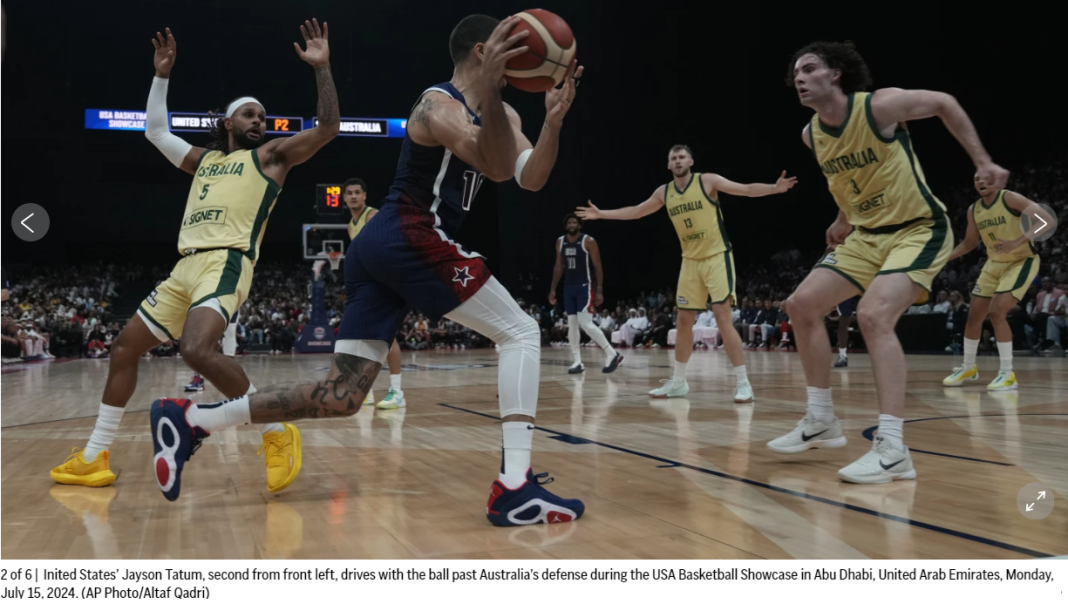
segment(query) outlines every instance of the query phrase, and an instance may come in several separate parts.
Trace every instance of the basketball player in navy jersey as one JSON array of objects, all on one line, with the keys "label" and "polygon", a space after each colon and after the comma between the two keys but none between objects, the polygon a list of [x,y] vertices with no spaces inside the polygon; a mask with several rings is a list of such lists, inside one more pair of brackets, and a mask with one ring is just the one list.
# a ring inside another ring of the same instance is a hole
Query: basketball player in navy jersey
[{"label": "basketball player in navy jersey", "polygon": [[[613,349],[602,330],[593,324],[593,314],[596,306],[603,304],[603,274],[598,244],[593,238],[581,232],[582,220],[572,212],[565,217],[564,224],[567,233],[556,241],[556,261],[549,298],[550,305],[556,306],[556,289],[562,276],[565,280],[564,306],[568,320],[570,345],[574,358],[574,363],[567,373],[576,374],[585,372],[581,358],[579,326],[606,353],[606,363],[601,373],[613,373],[623,361],[623,356]],[[591,275],[591,263],[594,270]],[[593,287],[596,283],[596,295]]]},{"label": "basketball player in navy jersey", "polygon": [[[211,405],[195,405],[185,400],[162,399],[153,403],[151,411],[158,481],[169,499],[177,498],[182,468],[202,439],[218,429],[242,424],[349,416],[357,412],[387,357],[391,342],[410,307],[416,307],[435,324],[443,315],[490,338],[500,346],[499,399],[504,431],[500,475],[493,483],[485,514],[493,525],[506,526],[566,522],[578,519],[584,512],[584,503],[560,498],[544,489],[546,474],[534,475],[530,462],[538,393],[541,344],[539,327],[489,271],[481,257],[452,240],[484,179],[502,183],[514,177],[522,188],[536,192],[546,183],[555,162],[563,120],[572,102],[582,69],[571,65],[562,87],[546,92],[546,117],[535,146],[522,134],[520,116],[501,99],[506,61],[529,50],[521,42],[530,32],[509,35],[518,20],[475,15],[463,19],[450,35],[450,53],[454,63],[453,80],[424,90],[410,115],[393,185],[373,221],[368,222],[346,252],[345,269],[347,301],[328,378],[305,384],[268,387],[254,394]],[[198,422],[187,421],[187,411],[196,413]]]}]

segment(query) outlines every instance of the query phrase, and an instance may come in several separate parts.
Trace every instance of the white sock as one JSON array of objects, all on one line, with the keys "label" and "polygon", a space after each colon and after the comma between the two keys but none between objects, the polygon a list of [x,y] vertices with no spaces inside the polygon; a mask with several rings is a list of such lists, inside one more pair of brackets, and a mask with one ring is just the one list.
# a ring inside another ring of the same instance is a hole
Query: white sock
[{"label": "white sock", "polygon": [[1013,343],[1011,342],[998,342],[997,344],[1000,360],[1000,371],[1009,372],[1013,371],[1012,366]]},{"label": "white sock", "polygon": [[94,430],[90,437],[89,441],[83,452],[84,458],[90,463],[103,451],[109,449],[115,439],[125,408],[111,406],[101,403],[99,407],[98,416]]},{"label": "white sock", "polygon": [[847,348],[839,348],[840,359],[841,358],[847,358]]},{"label": "white sock", "polygon": [[390,378],[391,384],[392,389],[398,392],[402,392],[401,384],[401,380],[402,376],[399,372],[398,374],[391,374]]},{"label": "white sock", "polygon": [[903,426],[904,420],[890,415],[881,414],[879,417],[879,423],[878,434],[900,450],[904,450],[903,439]]},{"label": "white sock", "polygon": [[743,365],[734,367],[734,371],[736,376],[736,381],[738,385],[740,385],[748,382],[746,367]]},{"label": "white sock", "polygon": [[211,433],[230,427],[251,424],[250,413],[250,405],[248,395],[218,403],[194,405],[187,411],[187,418],[190,424],[196,425]]},{"label": "white sock", "polygon": [[828,424],[834,421],[834,411],[830,388],[823,389],[819,388],[807,387],[808,410],[817,421]]},{"label": "white sock", "polygon": [[966,370],[972,368],[975,364],[975,362],[979,340],[972,340],[964,337],[964,355],[963,366]]},{"label": "white sock", "polygon": [[502,465],[499,480],[507,489],[517,489],[525,483],[527,471],[531,468],[531,456],[534,425],[526,422],[507,422],[502,425],[503,435]]},{"label": "white sock", "polygon": [[581,342],[580,330],[577,316],[572,315],[568,317],[569,331],[569,341],[571,350],[573,354],[575,364],[581,363],[580,341]]},{"label": "white sock", "polygon": [[673,379],[680,382],[686,380],[686,371],[687,363],[676,361],[675,364]]}]

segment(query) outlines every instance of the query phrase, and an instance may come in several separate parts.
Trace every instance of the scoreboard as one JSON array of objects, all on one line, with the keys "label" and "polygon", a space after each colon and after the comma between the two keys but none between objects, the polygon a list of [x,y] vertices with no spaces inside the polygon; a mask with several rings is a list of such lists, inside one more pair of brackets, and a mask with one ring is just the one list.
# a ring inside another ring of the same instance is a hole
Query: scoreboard
[{"label": "scoreboard", "polygon": [[[144,131],[146,127],[146,115],[145,111],[93,109],[85,109],[85,128],[91,130]],[[353,118],[342,118],[340,135],[385,138],[404,138],[407,119]],[[209,132],[213,118],[206,113],[172,112],[168,115],[169,131],[174,132]],[[318,126],[318,118],[306,119],[302,117],[278,116],[267,116],[267,134],[280,135],[291,135]]]},{"label": "scoreboard", "polygon": [[320,217],[331,216],[340,216],[344,214],[346,209],[343,199],[342,184],[319,184],[317,187],[317,205],[316,209],[317,213]]}]

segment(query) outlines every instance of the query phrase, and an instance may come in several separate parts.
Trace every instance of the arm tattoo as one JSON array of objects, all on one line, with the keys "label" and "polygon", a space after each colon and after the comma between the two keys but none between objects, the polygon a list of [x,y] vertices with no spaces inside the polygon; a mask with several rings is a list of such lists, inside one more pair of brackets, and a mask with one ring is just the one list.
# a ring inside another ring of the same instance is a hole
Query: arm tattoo
[{"label": "arm tattoo", "polygon": [[315,68],[319,101],[318,102],[318,115],[320,125],[332,126],[340,123],[340,118],[339,103],[337,94],[329,65]]},{"label": "arm tattoo", "polygon": [[269,386],[249,397],[252,423],[262,423],[350,416],[359,410],[381,368],[381,364],[371,360],[338,353],[334,360],[335,369],[327,379],[308,384]]},{"label": "arm tattoo", "polygon": [[417,106],[410,117],[410,121],[415,121],[422,124],[429,132],[430,127],[429,120],[429,112],[434,108],[434,100],[431,95],[426,95]]}]

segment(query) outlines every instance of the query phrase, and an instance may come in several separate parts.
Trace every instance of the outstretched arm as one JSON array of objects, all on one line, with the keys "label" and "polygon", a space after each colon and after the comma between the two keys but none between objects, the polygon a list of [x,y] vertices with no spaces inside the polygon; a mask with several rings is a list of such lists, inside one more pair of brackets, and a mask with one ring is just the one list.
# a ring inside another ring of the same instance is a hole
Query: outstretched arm
[{"label": "outstretched arm", "polygon": [[562,257],[561,250],[561,240],[558,238],[556,245],[556,259],[553,272],[553,278],[551,288],[548,299],[552,306],[556,306],[556,292],[559,282],[563,275]]},{"label": "outstretched arm", "polygon": [[328,28],[326,23],[320,28],[317,20],[303,24],[300,28],[308,49],[303,51],[297,42],[293,44],[300,58],[314,67],[318,94],[318,124],[315,128],[303,131],[291,137],[276,140],[264,145],[261,157],[265,166],[280,166],[285,170],[308,161],[314,154],[338,135],[340,131],[340,114],[338,97],[331,73],[329,62]]},{"label": "outstretched arm", "polygon": [[989,185],[997,189],[1004,188],[1009,175],[1008,171],[994,163],[982,144],[975,128],[968,115],[954,97],[946,93],[924,90],[905,90],[897,88],[887,88],[876,91],[871,99],[872,113],[881,132],[891,132],[899,122],[939,117],[969,155],[977,169],[979,176]]},{"label": "outstretched arm", "polygon": [[635,206],[611,210],[600,210],[589,200],[589,207],[578,207],[575,214],[583,220],[607,219],[612,220],[633,220],[641,218],[655,212],[665,205],[664,191],[658,187],[649,199]]},{"label": "outstretched arm", "polygon": [[169,76],[176,60],[176,41],[169,28],[165,28],[166,38],[158,31],[152,42],[155,48],[154,63],[156,73],[149,95],[146,111],[146,138],[163,153],[172,164],[188,173],[194,174],[205,149],[194,146],[169,132],[166,99],[169,82]]},{"label": "outstretched arm", "polygon": [[603,288],[604,281],[599,247],[596,241],[591,237],[587,236],[586,240],[591,261],[594,268],[595,278],[597,286],[595,296],[595,306],[600,306],[604,303]]},{"label": "outstretched arm", "polygon": [[558,89],[554,88],[546,92],[546,118],[536,144],[533,148],[521,131],[521,121],[518,114],[509,106],[505,105],[518,143],[518,158],[516,164],[515,177],[518,184],[526,190],[539,191],[547,181],[557,158],[560,132],[564,117],[571,106],[577,87],[577,78],[581,77],[584,67],[577,67],[574,61],[569,69],[562,87]]},{"label": "outstretched arm", "polygon": [[718,190],[735,196],[756,197],[762,197],[774,194],[784,193],[792,188],[798,182],[796,177],[787,177],[785,169],[775,184],[740,184],[729,180],[717,174],[702,174],[702,185],[711,198],[715,198]]},{"label": "outstretched arm", "polygon": [[[1043,207],[1031,200],[1013,191],[1006,191],[1004,201],[1009,208],[1021,214],[1027,213],[1032,219],[1029,232],[1034,236],[1036,229],[1040,229],[1049,232],[1057,227],[1057,217],[1046,211]],[[994,247],[996,252],[1005,253],[1016,249],[1028,241],[1027,233],[1023,233],[1019,238],[1010,241],[998,242]]]},{"label": "outstretched arm", "polygon": [[979,244],[980,235],[974,219],[974,203],[968,207],[967,224],[967,229],[964,239],[957,245],[953,249],[947,263],[972,251]]}]

